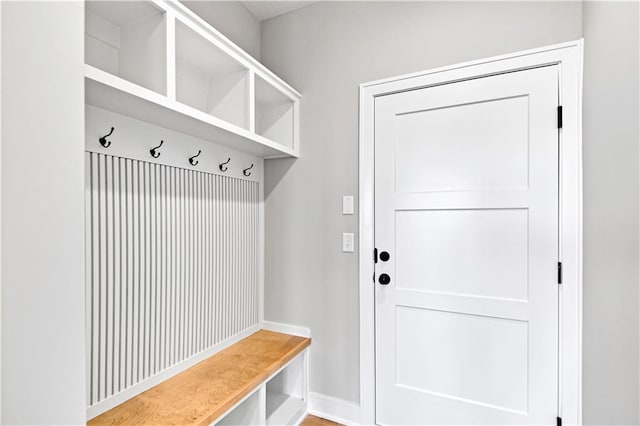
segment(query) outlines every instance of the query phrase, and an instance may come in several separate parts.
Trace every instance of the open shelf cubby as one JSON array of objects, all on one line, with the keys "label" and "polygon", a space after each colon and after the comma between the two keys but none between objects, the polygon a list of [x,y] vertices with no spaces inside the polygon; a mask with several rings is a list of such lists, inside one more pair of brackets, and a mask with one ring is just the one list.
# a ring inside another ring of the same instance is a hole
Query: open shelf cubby
[{"label": "open shelf cubby", "polygon": [[255,392],[239,404],[225,416],[219,420],[215,422],[215,426],[236,426],[257,425],[261,424],[260,417],[259,403],[260,396],[259,392]]},{"label": "open shelf cubby", "polygon": [[267,382],[266,389],[266,421],[267,425],[280,425],[297,424],[305,414],[306,410],[305,360],[305,356],[300,356],[292,360],[290,364]]},{"label": "open shelf cubby", "polygon": [[289,148],[294,148],[294,111],[295,101],[278,89],[257,75],[255,81],[255,120],[256,118],[255,132],[264,137],[285,146]]},{"label": "open shelf cubby", "polygon": [[87,1],[85,11],[85,63],[160,94],[166,95],[167,58],[166,37],[166,13],[149,2],[139,1]]},{"label": "open shelf cubby", "polygon": [[249,129],[249,70],[215,45],[177,19],[176,24],[176,97],[177,101],[211,115],[243,128]]}]

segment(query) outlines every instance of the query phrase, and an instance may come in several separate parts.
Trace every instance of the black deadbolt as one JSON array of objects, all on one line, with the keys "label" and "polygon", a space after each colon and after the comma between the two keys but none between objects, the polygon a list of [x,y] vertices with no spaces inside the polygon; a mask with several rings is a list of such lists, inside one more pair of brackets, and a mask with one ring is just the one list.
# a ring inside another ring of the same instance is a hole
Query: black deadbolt
[{"label": "black deadbolt", "polygon": [[386,251],[382,251],[380,254],[380,260],[384,262],[388,261],[390,258],[390,254]]},{"label": "black deadbolt", "polygon": [[379,283],[383,285],[387,285],[390,283],[391,279],[389,275],[385,273],[384,273],[379,276]]}]

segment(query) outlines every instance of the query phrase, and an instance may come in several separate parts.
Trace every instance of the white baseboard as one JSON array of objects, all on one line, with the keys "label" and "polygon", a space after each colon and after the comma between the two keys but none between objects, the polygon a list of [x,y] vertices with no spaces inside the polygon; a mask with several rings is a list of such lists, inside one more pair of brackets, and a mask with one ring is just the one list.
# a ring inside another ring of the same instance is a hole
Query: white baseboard
[{"label": "white baseboard", "polygon": [[360,408],[357,404],[344,400],[317,393],[313,392],[309,392],[309,413],[315,416],[320,417],[349,426],[360,424]]},{"label": "white baseboard", "polygon": [[268,321],[263,321],[263,329],[283,333],[289,334],[302,337],[311,337],[311,332],[309,328],[293,325],[274,322]]}]

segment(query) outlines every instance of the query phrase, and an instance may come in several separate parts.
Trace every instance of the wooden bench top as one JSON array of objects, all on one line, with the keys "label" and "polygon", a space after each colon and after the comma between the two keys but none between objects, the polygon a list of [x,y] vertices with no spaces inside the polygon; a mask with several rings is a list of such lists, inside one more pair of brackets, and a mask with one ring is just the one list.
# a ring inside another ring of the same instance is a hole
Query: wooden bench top
[{"label": "wooden bench top", "polygon": [[89,421],[90,425],[208,425],[245,397],[288,362],[310,345],[311,339],[264,330],[255,333],[146,391],[132,398]]}]

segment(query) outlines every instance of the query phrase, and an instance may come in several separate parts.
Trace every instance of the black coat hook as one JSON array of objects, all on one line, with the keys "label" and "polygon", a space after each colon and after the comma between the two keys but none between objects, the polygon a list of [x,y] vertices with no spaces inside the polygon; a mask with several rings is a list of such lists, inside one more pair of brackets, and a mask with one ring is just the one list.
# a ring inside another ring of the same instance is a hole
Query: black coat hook
[{"label": "black coat hook", "polygon": [[254,165],[252,162],[251,166],[243,170],[243,174],[248,177],[249,176],[251,175],[251,172],[248,171],[254,167]]},{"label": "black coat hook", "polygon": [[201,154],[201,150],[199,150],[197,154],[189,158],[189,162],[192,166],[196,166],[199,163],[197,159],[196,161],[195,158],[199,156]]},{"label": "black coat hook", "polygon": [[110,132],[106,135],[99,138],[99,142],[103,147],[107,148],[111,145],[111,141],[107,141],[106,138],[112,134],[114,130],[114,126],[113,128],[112,126]]},{"label": "black coat hook", "polygon": [[161,140],[160,144],[156,147],[152,148],[150,151],[150,153],[153,158],[157,158],[159,157],[161,153],[157,151],[163,144],[163,140]]},{"label": "black coat hook", "polygon": [[226,165],[230,162],[231,159],[229,157],[227,161],[222,163],[219,165],[219,169],[223,172],[225,172],[229,169],[228,168]]}]

